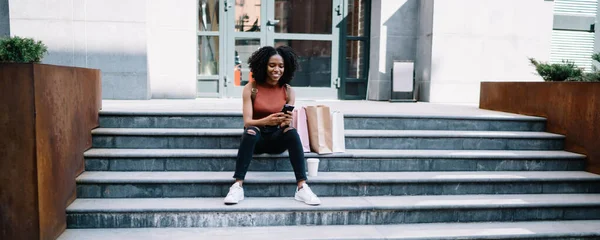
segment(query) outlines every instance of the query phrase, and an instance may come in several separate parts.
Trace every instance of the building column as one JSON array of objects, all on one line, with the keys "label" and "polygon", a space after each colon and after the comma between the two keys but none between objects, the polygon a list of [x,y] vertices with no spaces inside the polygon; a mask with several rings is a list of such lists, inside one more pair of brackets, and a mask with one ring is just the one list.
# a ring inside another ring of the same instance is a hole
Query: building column
[{"label": "building column", "polygon": [[5,37],[10,36],[10,25],[9,4],[9,0],[0,0],[0,37]]},{"label": "building column", "polygon": [[389,100],[391,87],[391,72],[393,61],[416,61],[417,41],[419,0],[373,0],[371,10],[370,61],[367,100]]}]

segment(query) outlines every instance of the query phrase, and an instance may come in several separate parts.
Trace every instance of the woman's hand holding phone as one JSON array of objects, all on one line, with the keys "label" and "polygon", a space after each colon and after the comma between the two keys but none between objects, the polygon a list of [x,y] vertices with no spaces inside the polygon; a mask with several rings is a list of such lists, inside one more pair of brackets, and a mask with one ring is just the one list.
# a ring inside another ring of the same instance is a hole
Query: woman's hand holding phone
[{"label": "woman's hand holding phone", "polygon": [[285,118],[280,125],[280,127],[284,128],[291,125],[292,119],[292,112],[294,108],[294,106],[292,105],[285,104],[282,110],[283,113]]},{"label": "woman's hand holding phone", "polygon": [[264,125],[267,126],[276,126],[281,124],[286,118],[286,114],[285,114],[281,112],[277,112],[279,113],[274,113],[264,118]]},{"label": "woman's hand holding phone", "polygon": [[281,112],[275,113],[272,114],[262,119],[264,125],[267,126],[276,126],[285,127],[291,125],[292,119],[292,111],[294,107],[290,105],[285,105]]},{"label": "woman's hand holding phone", "polygon": [[280,127],[284,128],[285,127],[290,126],[292,121],[292,117],[291,113],[287,113],[285,114],[284,115],[284,119],[280,125]]}]

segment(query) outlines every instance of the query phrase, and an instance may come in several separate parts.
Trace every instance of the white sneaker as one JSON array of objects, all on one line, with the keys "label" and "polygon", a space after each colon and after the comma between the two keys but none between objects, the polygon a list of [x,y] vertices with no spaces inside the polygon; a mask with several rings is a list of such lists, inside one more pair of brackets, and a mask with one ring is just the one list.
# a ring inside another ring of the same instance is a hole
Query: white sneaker
[{"label": "white sneaker", "polygon": [[296,189],[295,198],[296,200],[301,201],[309,205],[317,205],[321,204],[321,202],[319,198],[312,191],[309,186],[305,183],[303,183],[302,187],[300,190]]},{"label": "white sneaker", "polygon": [[239,201],[244,200],[244,191],[242,187],[240,185],[238,181],[231,186],[229,191],[227,195],[224,200],[224,202],[226,205],[230,205],[237,204]]}]

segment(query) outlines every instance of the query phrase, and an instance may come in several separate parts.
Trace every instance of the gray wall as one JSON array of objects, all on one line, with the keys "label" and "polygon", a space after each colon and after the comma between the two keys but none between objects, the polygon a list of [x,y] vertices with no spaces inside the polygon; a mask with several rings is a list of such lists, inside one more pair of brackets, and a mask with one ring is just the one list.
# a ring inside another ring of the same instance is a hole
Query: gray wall
[{"label": "gray wall", "polygon": [[102,73],[102,99],[150,99],[150,86],[147,74],[146,25],[146,10],[147,0],[84,0],[62,1],[10,0],[10,29],[12,35],[35,38],[42,41],[48,46],[49,54],[44,58],[43,63],[101,69]]},{"label": "gray wall", "polygon": [[444,103],[477,104],[479,100],[479,86],[482,81],[541,81],[528,60],[530,56],[542,61],[549,61],[553,18],[553,2],[542,0],[455,0],[449,1],[419,0],[375,0],[372,4],[372,28],[368,99],[373,100],[389,100],[390,71],[393,60],[415,60],[416,97],[421,101]]},{"label": "gray wall", "polygon": [[0,37],[9,36],[10,36],[10,26],[9,5],[9,0],[0,0]]},{"label": "gray wall", "polygon": [[390,96],[391,80],[391,69],[394,60],[408,60],[415,61],[417,48],[419,0],[372,0],[371,26],[370,60],[367,99],[372,100],[389,100]]},{"label": "gray wall", "polygon": [[421,101],[429,101],[430,97],[429,91],[430,87],[431,75],[432,50],[433,30],[433,16],[434,0],[421,0],[419,6],[419,27],[417,41],[417,55],[415,64],[416,98]]},{"label": "gray wall", "polygon": [[162,98],[167,98],[171,99],[178,98],[191,99],[196,98],[196,91],[197,37],[197,0],[176,0],[177,2],[173,0],[149,0],[147,10],[148,21],[147,22],[147,40],[148,46],[147,50],[148,58],[148,77],[152,87],[151,91],[153,99]]},{"label": "gray wall", "polygon": [[[542,0],[467,0],[437,1],[427,0],[422,3],[433,5],[433,9],[428,5],[421,5],[421,13],[429,13],[434,18],[430,34],[426,25],[421,39],[428,40],[428,33],[431,37],[431,46],[427,41],[419,43],[418,78],[421,93],[420,100],[441,103],[477,104],[479,100],[479,89],[481,81],[541,81],[540,77],[535,74],[535,70],[528,61],[529,56],[545,62],[549,60],[553,20],[553,2]],[[424,24],[429,20],[429,16],[421,16]],[[431,49],[430,60],[426,54],[429,48]]]}]

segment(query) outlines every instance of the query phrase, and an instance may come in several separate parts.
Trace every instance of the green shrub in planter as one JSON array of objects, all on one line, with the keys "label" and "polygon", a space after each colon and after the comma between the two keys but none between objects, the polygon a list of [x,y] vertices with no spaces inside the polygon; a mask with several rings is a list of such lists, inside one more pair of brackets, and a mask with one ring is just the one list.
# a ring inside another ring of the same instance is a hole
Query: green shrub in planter
[{"label": "green shrub in planter", "polygon": [[600,62],[600,53],[596,53],[592,55],[592,59],[598,62]]},{"label": "green shrub in planter", "polygon": [[31,38],[23,38],[15,36],[15,37],[4,38],[0,39],[0,62],[27,63],[37,63],[41,61],[44,56],[47,52],[47,47],[40,41],[36,41]]},{"label": "green shrub in planter", "polygon": [[589,73],[584,73],[580,78],[574,79],[574,81],[587,82],[600,82],[600,72],[598,71],[594,71]]},{"label": "green shrub in planter", "polygon": [[561,64],[551,64],[539,62],[533,58],[529,58],[530,62],[534,65],[538,74],[546,81],[576,81],[582,77],[583,73],[582,69],[578,68],[573,62],[565,61]]},{"label": "green shrub in planter", "polygon": [[[600,72],[593,64],[592,68],[592,72],[588,73],[584,73],[584,74],[582,77],[581,81],[588,82],[600,82]],[[598,62],[600,62],[600,53],[596,53],[592,55],[592,59]]]},{"label": "green shrub in planter", "polygon": [[[585,72],[579,77],[574,78],[567,80],[569,81],[588,82],[600,82],[600,72],[595,65],[592,65],[592,67],[591,72]],[[600,53],[596,53],[592,55],[592,59],[596,61],[600,62]]]}]

